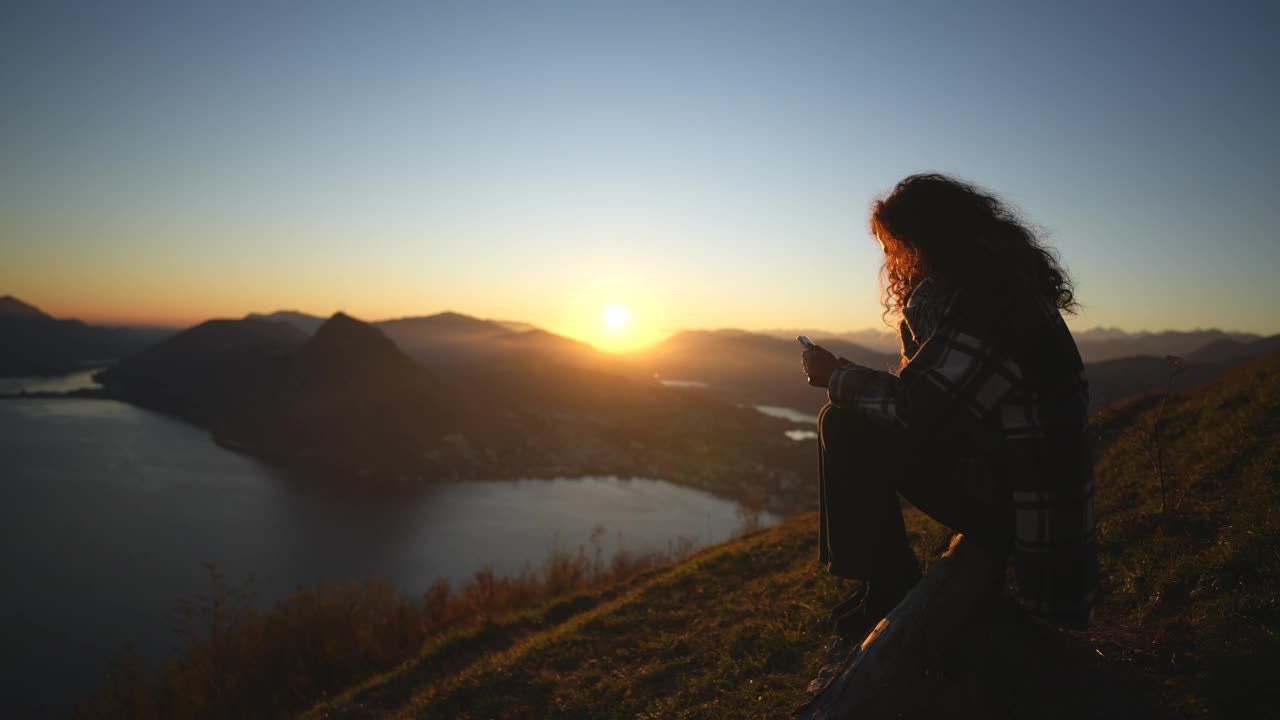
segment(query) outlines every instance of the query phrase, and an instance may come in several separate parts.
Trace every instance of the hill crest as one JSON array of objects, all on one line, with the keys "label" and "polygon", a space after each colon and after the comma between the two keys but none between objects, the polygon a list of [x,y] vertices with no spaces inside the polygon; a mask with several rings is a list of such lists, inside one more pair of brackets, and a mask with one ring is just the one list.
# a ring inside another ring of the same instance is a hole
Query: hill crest
[{"label": "hill crest", "polygon": [[[1270,663],[1280,642],[1265,626],[1274,615],[1275,582],[1280,581],[1280,530],[1271,510],[1280,504],[1280,448],[1271,442],[1280,430],[1280,354],[1241,368],[1194,392],[1177,395],[1166,416],[1171,444],[1194,498],[1173,515],[1162,514],[1155,503],[1159,490],[1141,446],[1159,407],[1154,396],[1126,401],[1099,414],[1096,421],[1112,439],[1099,464],[1099,517],[1106,591],[1094,627],[1086,632],[1049,632],[1035,624],[1014,626],[1007,649],[969,648],[938,676],[977,683],[960,695],[940,696],[938,711],[970,716],[1057,717],[1230,717],[1276,697]],[[526,634],[487,636],[488,654],[451,668],[442,644],[384,675],[375,676],[305,714],[304,718],[602,716],[715,718],[744,716],[787,717],[822,662],[822,646],[831,629],[825,611],[846,591],[813,560],[818,518],[811,514],[788,519],[780,526],[705,550],[603,603]],[[917,551],[927,565],[950,532],[911,509],[905,517]],[[982,674],[983,658],[994,659],[1000,671]],[[459,635],[459,643],[489,631],[479,629]]]},{"label": "hill crest", "polygon": [[26,303],[11,295],[0,296],[0,319],[41,320],[53,320],[52,317],[32,305]]}]

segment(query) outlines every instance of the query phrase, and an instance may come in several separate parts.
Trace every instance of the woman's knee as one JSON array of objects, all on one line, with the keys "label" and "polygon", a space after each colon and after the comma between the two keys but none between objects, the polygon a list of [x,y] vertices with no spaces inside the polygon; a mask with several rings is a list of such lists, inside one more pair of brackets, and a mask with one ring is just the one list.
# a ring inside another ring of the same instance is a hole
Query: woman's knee
[{"label": "woman's knee", "polygon": [[850,430],[862,422],[856,412],[846,410],[829,402],[820,409],[818,417],[818,434],[821,446],[824,450],[839,445],[847,445],[851,436],[855,434]]},{"label": "woman's knee", "polygon": [[847,451],[855,449],[861,454],[868,457],[883,454],[892,455],[901,451],[902,439],[883,426],[878,425],[856,410],[844,408],[828,403],[819,411],[818,422],[818,435],[823,451],[839,448]]}]

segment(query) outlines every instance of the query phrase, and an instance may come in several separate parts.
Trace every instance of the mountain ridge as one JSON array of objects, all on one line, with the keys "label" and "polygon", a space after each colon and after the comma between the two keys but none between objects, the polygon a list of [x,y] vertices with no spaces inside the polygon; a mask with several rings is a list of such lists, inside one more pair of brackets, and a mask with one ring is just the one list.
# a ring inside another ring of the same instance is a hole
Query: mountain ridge
[{"label": "mountain ridge", "polygon": [[9,319],[54,319],[34,306],[26,303],[11,295],[0,296],[0,318]]},{"label": "mountain ridge", "polygon": [[[667,379],[706,382],[708,390],[737,403],[779,405],[813,413],[826,401],[825,393],[804,384],[800,369],[800,346],[791,338],[781,338],[739,329],[680,331],[648,351],[635,354],[633,361]],[[1244,341],[1221,338],[1180,358],[1177,369],[1170,366],[1169,354],[1128,356],[1084,363],[1090,385],[1091,411],[1146,390],[1160,390],[1171,385],[1176,390],[1191,390],[1247,362],[1280,350],[1280,335]],[[900,353],[875,353],[861,346],[815,335],[814,340],[837,355],[862,365],[892,372],[900,365]]]},{"label": "mountain ridge", "polygon": [[63,319],[55,318],[11,295],[5,295],[0,300],[0,376],[56,375],[101,367],[146,348],[171,334],[171,330],[99,326],[87,324],[77,319]]},{"label": "mountain ridge", "polygon": [[[310,335],[288,323],[248,318],[205,322],[97,375],[107,396],[177,415],[209,427],[215,440],[230,448],[308,471],[311,476],[371,490],[413,491],[437,480],[607,474],[664,478],[729,497],[767,497],[770,508],[779,509],[801,502],[797,474],[810,454],[784,434],[790,423],[707,398],[669,390],[652,381],[530,357],[522,362],[474,363],[441,371],[414,360],[380,328],[338,312]],[[714,461],[703,452],[709,447],[733,448],[733,461]],[[536,341],[560,342],[557,335],[527,330]]]},{"label": "mountain ridge", "polygon": [[[588,344],[523,322],[487,320],[447,310],[429,315],[417,315],[371,321],[371,325],[380,329],[408,355],[418,361],[439,369],[445,369],[478,363],[489,364],[532,357],[578,367],[620,370],[621,364]],[[276,311],[271,313],[251,313],[245,317],[274,319],[289,322],[309,333],[315,332],[325,319],[293,311]]]},{"label": "mountain ridge", "polygon": [[[1216,346],[1223,350],[1265,341],[1280,342],[1280,334],[1265,336],[1255,333],[1207,328],[1189,330],[1127,331],[1118,328],[1099,326],[1072,332],[1085,363],[1099,362],[1135,357],[1189,356],[1195,363],[1211,360],[1201,349]],[[575,348],[571,362],[590,366],[611,365],[616,368],[626,363],[594,357],[600,352],[589,344],[542,329],[525,322],[505,320],[486,320],[447,310],[432,315],[403,317],[373,321],[414,356],[426,362],[439,361],[452,362],[458,359],[426,346],[441,343],[444,337],[415,337],[414,325],[445,327],[452,325],[474,331],[473,342],[531,330],[539,330],[560,339],[565,348]],[[805,335],[849,353],[871,358],[888,367],[896,367],[901,346],[896,328],[837,331],[778,328],[751,330],[735,327],[717,328],[682,328],[652,345],[622,354],[621,358],[635,358],[664,352],[682,337],[709,336],[724,338],[765,336],[792,341],[799,335]],[[285,310],[263,315],[254,312],[251,316],[291,320],[312,333],[324,318]],[[1254,358],[1266,353],[1248,349],[1244,354]],[[500,355],[510,350],[499,345],[493,349]],[[892,356],[888,362],[882,360],[885,355]]]}]

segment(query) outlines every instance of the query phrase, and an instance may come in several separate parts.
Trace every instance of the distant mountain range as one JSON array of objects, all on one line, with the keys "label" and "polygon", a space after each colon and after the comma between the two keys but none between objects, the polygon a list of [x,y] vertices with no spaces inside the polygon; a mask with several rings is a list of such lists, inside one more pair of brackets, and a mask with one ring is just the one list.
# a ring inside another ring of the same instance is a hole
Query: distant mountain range
[{"label": "distant mountain range", "polygon": [[1244,341],[1229,339],[1219,339],[1178,356],[1178,368],[1176,373],[1166,356],[1159,357],[1143,356],[1119,358],[1085,364],[1090,384],[1092,405],[1095,409],[1105,407],[1113,402],[1144,391],[1163,391],[1167,386],[1178,392],[1197,388],[1242,365],[1280,352],[1280,335]]},{"label": "distant mountain range", "polygon": [[311,337],[291,324],[258,320],[208,320],[125,359],[97,375],[97,379],[118,395],[138,405],[161,410],[214,428],[216,433],[222,422],[237,411],[249,399],[267,391],[283,372],[287,356],[306,342]]},{"label": "distant mountain range", "polygon": [[1262,336],[1249,333],[1231,332],[1214,329],[1200,330],[1126,333],[1115,328],[1096,328],[1074,333],[1077,344],[1086,362],[1098,362],[1136,356],[1187,356],[1207,346],[1225,342],[1230,343],[1247,344],[1262,340]]},{"label": "distant mountain range", "polygon": [[[554,372],[550,387],[566,390],[571,371],[585,371],[632,380],[697,381],[706,385],[705,393],[722,403],[778,405],[815,412],[825,400],[821,391],[804,385],[795,335],[806,334],[839,355],[866,366],[891,370],[899,365],[898,341],[890,331],[867,330],[836,335],[810,330],[685,330],[648,349],[620,356],[600,352],[588,344],[517,321],[484,320],[450,311],[432,315],[384,320],[369,324],[404,354],[441,377],[478,378],[484,389],[501,383],[494,378],[525,372]],[[1191,389],[1247,361],[1280,351],[1280,337],[1211,330],[1128,333],[1114,328],[1096,328],[1075,333],[1086,364],[1095,408],[1144,390],[1165,388],[1170,376],[1167,355],[1181,356],[1183,368],[1172,381],[1175,389]],[[138,361],[171,365],[164,353],[183,353],[183,343],[193,343],[205,357],[182,362],[193,369],[195,387],[182,387],[183,379],[171,376],[149,390],[168,399],[167,410],[189,416],[211,406],[199,394],[219,395],[224,382],[243,387],[252,382],[236,369],[246,353],[271,355],[299,347],[334,320],[289,310],[250,315],[241,321],[216,320],[195,327]],[[138,354],[173,331],[97,327],[74,320],[58,320],[8,295],[0,300],[0,374],[53,374],[102,365]],[[133,359],[116,370],[146,374]],[[131,400],[151,402],[143,389],[130,390]],[[174,399],[193,400],[190,408],[174,407]]]},{"label": "distant mountain range", "polygon": [[0,298],[0,376],[41,375],[54,375],[103,366],[134,353],[171,334],[173,330],[159,329],[93,326],[74,319],[57,319],[7,294]]},{"label": "distant mountain range", "polygon": [[292,326],[311,336],[323,325],[327,318],[312,315],[292,310],[280,310],[269,314],[249,313],[245,319],[251,320],[284,323]]},{"label": "distant mountain range", "polygon": [[[635,366],[649,370],[661,380],[692,380],[704,382],[710,392],[730,401],[745,404],[777,405],[815,412],[825,401],[825,394],[805,384],[800,361],[801,347],[793,337],[787,339],[735,329],[681,331],[650,349],[635,353],[627,359]],[[887,370],[898,367],[900,355],[874,351],[844,340],[816,335],[813,339],[837,355],[864,366]]]},{"label": "distant mountain range", "polygon": [[[549,332],[526,323],[484,320],[453,312],[443,312],[432,315],[376,321],[371,324],[381,330],[409,356],[429,366],[440,368],[451,368],[461,364],[522,361],[534,359],[576,367],[621,370],[618,359],[600,352],[589,344]],[[247,318],[287,323],[311,334],[326,321],[322,318],[293,311],[278,311],[270,314],[250,314]]]},{"label": "distant mountain range", "polygon": [[439,438],[459,425],[459,407],[453,392],[443,386],[431,371],[407,357],[379,329],[338,313],[309,334],[289,323],[255,319],[206,321],[102,372],[96,377],[112,396],[183,417],[209,427],[218,443],[266,458],[330,475],[382,479],[404,473],[437,477],[449,471],[442,459],[423,454],[439,448]]},{"label": "distant mountain range", "polygon": [[[109,396],[183,417],[209,427],[220,444],[306,471],[309,477],[331,477],[379,488],[411,488],[437,479],[608,474],[660,477],[732,497],[765,497],[771,509],[796,509],[812,502],[811,493],[799,491],[812,452],[783,435],[790,423],[726,404],[713,397],[677,392],[652,381],[554,362],[555,352],[528,355],[520,362],[475,362],[451,366],[447,373],[414,360],[380,327],[338,313],[308,334],[295,324],[257,317],[204,322],[121,362],[96,376]],[[446,314],[406,325],[438,331],[444,338],[483,336],[482,348],[496,338],[537,348],[563,345],[540,331],[496,330],[465,316]]]},{"label": "distant mountain range", "polygon": [[[815,413],[826,401],[825,392],[805,385],[800,365],[801,348],[790,330],[781,336],[737,330],[683,331],[632,358],[665,378],[705,382],[707,391],[736,403],[782,405]],[[1090,384],[1092,409],[1098,409],[1123,398],[1148,390],[1162,390],[1168,385],[1171,371],[1166,355],[1179,356],[1182,368],[1172,380],[1173,390],[1191,390],[1246,362],[1280,352],[1280,335],[1265,338],[1245,333],[1225,333],[1217,330],[1144,334],[1120,337],[1118,331],[1102,330],[1095,334],[1085,331],[1083,347],[1106,345],[1107,351],[1094,353],[1105,357],[1121,345],[1137,349],[1167,348],[1159,353],[1085,362]],[[813,331],[813,339],[834,353],[862,365],[890,371],[900,365],[900,354],[871,351],[840,337],[827,337]]]},{"label": "distant mountain range", "polygon": [[[1099,328],[1072,332],[1084,362],[1098,362],[1136,356],[1164,357],[1168,355],[1183,356],[1216,343],[1236,343],[1244,345],[1264,339],[1257,334],[1207,329],[1187,331],[1137,332],[1131,333],[1115,328]],[[885,328],[881,330],[870,329],[840,333],[833,333],[819,330],[787,329],[759,330],[759,334],[793,340],[798,335],[836,339],[863,346],[874,351],[895,354],[900,353],[900,341],[896,330]]]}]

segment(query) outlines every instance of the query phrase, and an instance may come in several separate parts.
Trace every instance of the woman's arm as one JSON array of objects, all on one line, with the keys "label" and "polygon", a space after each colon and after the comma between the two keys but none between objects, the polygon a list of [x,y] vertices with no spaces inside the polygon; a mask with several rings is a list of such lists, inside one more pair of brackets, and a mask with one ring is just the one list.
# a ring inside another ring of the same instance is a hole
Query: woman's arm
[{"label": "woman's arm", "polygon": [[968,308],[964,302],[953,302],[897,376],[857,365],[846,366],[833,371],[828,383],[829,398],[834,405],[856,410],[875,422],[925,437],[932,436],[957,423],[969,425],[987,422],[1000,404],[1022,382],[1022,372],[1017,363],[998,350],[991,340],[991,318],[981,307]]}]

